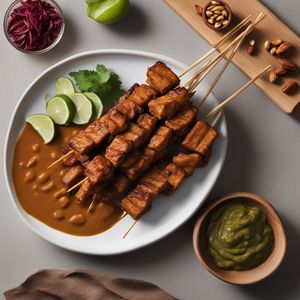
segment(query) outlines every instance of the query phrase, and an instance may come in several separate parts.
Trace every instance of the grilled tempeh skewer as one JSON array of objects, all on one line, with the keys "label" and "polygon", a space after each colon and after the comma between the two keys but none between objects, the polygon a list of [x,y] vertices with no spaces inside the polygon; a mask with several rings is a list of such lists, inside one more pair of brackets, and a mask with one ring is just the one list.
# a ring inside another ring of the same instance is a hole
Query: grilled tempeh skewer
[{"label": "grilled tempeh skewer", "polygon": [[[151,138],[149,143],[134,165],[124,171],[126,175],[132,180],[137,177],[148,168],[150,164],[167,154],[166,147],[171,141],[171,136],[173,139],[173,128],[176,138],[177,138],[186,131],[196,117],[197,109],[190,104],[186,104],[186,107],[175,117],[164,122],[168,126],[160,126],[152,138]],[[157,121],[156,117],[147,114],[143,114],[137,120],[136,124],[131,123],[128,131],[116,136],[107,148],[105,152],[105,157],[115,168],[121,165],[132,150],[137,148],[143,144],[150,135]],[[102,183],[105,178],[98,174],[93,177],[98,179],[98,183]],[[98,168],[94,167],[91,170],[96,173],[98,172]],[[92,176],[90,172],[86,172],[86,176]],[[94,165],[93,161],[90,161],[91,166]],[[96,180],[91,180],[92,182],[96,184]]]},{"label": "grilled tempeh skewer", "polygon": [[[185,155],[182,153],[174,157],[172,161],[160,171],[156,170],[156,177],[158,173],[164,177],[162,184],[165,180],[171,185],[171,190],[162,190],[165,192],[173,192],[179,187],[185,178],[187,176],[192,173],[198,164],[197,157],[199,158],[199,163],[208,159],[211,153],[212,147],[218,136],[218,133],[215,127],[208,124],[204,121],[198,121],[187,135],[182,143],[183,147],[193,152],[193,159],[181,159]],[[138,220],[142,215],[148,211],[153,200],[161,193],[154,189],[151,191],[145,188],[142,177],[137,185],[121,202],[121,208],[133,218],[133,219]],[[231,101],[244,90],[259,77],[269,70],[271,66],[267,66],[256,76],[248,82],[232,95],[225,100],[204,117],[205,121],[214,114],[218,113],[217,120],[219,117],[219,113],[222,108]],[[149,174],[147,172],[145,176]]]},{"label": "grilled tempeh skewer", "polygon": [[161,168],[155,167],[151,168],[139,181],[136,187],[122,200],[120,205],[123,210],[130,215],[133,219],[137,220],[148,211],[155,198],[159,196],[159,194],[164,193],[168,194],[177,190],[186,177],[190,176],[194,172],[195,168],[199,166],[202,158],[199,154],[193,154],[179,153],[178,155],[174,156],[171,162],[167,163],[165,167]]},{"label": "grilled tempeh skewer", "polygon": [[[210,152],[216,139],[209,139],[209,143],[205,143],[207,151],[205,156],[198,153],[180,153],[172,157],[172,161],[166,164],[161,168],[154,167],[147,172],[139,181],[136,187],[122,200],[120,205],[123,210],[131,216],[135,220],[139,219],[142,215],[148,211],[154,199],[162,192],[168,194],[172,193],[178,189],[186,177],[191,176],[196,168],[204,166],[207,164],[210,156]],[[206,131],[206,135],[199,131],[194,131],[195,127],[200,128],[197,121],[197,125],[189,132],[193,132],[193,136],[198,135],[197,140],[200,144],[202,139],[204,140],[209,130]],[[212,129],[217,133],[216,128],[202,122],[204,127],[208,127]]]},{"label": "grilled tempeh skewer", "polygon": [[[143,108],[150,100],[155,99],[158,95],[158,93],[162,94],[166,93],[171,89],[177,86],[180,82],[180,80],[176,74],[163,62],[159,61],[149,68],[147,74],[147,80],[150,84],[149,85],[143,84],[135,84],[129,89],[125,95],[121,96],[118,102],[108,113],[92,123],[84,130],[83,130],[70,140],[69,146],[73,149],[63,157],[51,164],[48,168],[54,165],[70,155],[77,150],[80,154],[87,153],[93,148],[99,145],[111,135],[115,135],[120,132],[126,130],[126,124],[137,116],[143,112]],[[159,91],[155,89],[156,85],[159,89]]]},{"label": "grilled tempeh skewer", "polygon": [[[126,159],[119,165],[123,174],[131,181],[135,180],[143,174],[153,163],[167,155],[169,152],[171,143],[174,139],[178,140],[183,136],[193,123],[196,118],[198,110],[190,103],[185,109],[172,118],[165,121],[165,126],[161,125],[141,151],[133,150],[135,151],[130,152]],[[82,189],[86,192],[79,191],[80,201],[85,201],[91,195],[94,190],[90,184],[91,192],[89,193],[86,188],[87,184]],[[153,124],[150,120],[150,115],[145,114],[140,116],[141,122],[143,119],[144,127],[147,123],[149,128],[153,129]],[[104,193],[116,196],[118,195],[100,190],[97,195]],[[83,194],[87,195],[83,199]]]}]

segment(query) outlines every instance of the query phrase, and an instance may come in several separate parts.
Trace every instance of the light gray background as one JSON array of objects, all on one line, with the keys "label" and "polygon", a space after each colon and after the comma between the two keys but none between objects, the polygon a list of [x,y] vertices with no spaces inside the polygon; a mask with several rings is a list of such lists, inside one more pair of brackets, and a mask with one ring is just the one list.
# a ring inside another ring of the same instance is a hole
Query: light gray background
[{"label": "light gray background", "polygon": [[[125,255],[110,257],[99,257],[76,254],[56,247],[41,239],[28,229],[18,217],[10,202],[1,167],[0,188],[1,199],[0,214],[0,292],[18,285],[30,274],[42,268],[88,268],[147,280],[159,285],[181,299],[238,299],[300,299],[300,264],[299,255],[300,221],[300,201],[299,197],[300,159],[300,112],[293,117],[285,114],[264,96],[254,85],[240,96],[237,102],[226,109],[226,114],[229,132],[229,146],[225,166],[210,198],[230,192],[241,191],[255,192],[269,199],[278,211],[285,224],[288,238],[288,251],[284,264],[271,278],[255,286],[237,287],[221,282],[208,273],[195,258],[192,246],[192,231],[195,218],[169,237],[147,248]],[[10,117],[18,99],[25,89],[37,75],[54,63],[73,54],[88,50],[110,48],[125,48],[149,51],[164,54],[189,64],[209,49],[208,45],[168,7],[161,0],[133,0],[128,16],[121,23],[111,26],[101,26],[86,17],[84,1],[58,0],[65,14],[67,25],[64,37],[60,45],[49,53],[38,56],[25,55],[14,50],[6,41],[2,31],[0,35],[0,99],[1,103],[0,116],[1,122],[0,133],[1,145],[3,145]],[[295,30],[300,30],[300,0],[263,0],[266,4]],[[232,65],[214,93],[222,100],[247,80],[245,76]],[[6,9],[11,1],[1,0],[0,15],[2,20]],[[1,159],[4,147],[0,147]]]}]

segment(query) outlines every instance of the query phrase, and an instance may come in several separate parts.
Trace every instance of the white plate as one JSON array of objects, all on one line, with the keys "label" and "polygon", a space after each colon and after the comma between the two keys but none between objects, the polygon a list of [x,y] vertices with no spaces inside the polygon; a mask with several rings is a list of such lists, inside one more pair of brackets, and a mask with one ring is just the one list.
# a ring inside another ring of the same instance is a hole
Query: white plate
[{"label": "white plate", "polygon": [[[122,239],[123,234],[134,221],[128,216],[110,229],[98,235],[87,237],[79,237],[66,234],[51,228],[27,214],[19,204],[15,191],[12,179],[11,168],[14,149],[17,139],[24,125],[25,119],[29,114],[43,112],[44,108],[43,97],[47,91],[53,91],[55,81],[58,77],[67,75],[70,71],[82,69],[94,69],[97,64],[101,63],[112,69],[119,74],[125,88],[129,88],[134,82],[145,83],[147,67],[153,64],[158,60],[164,61],[178,74],[188,66],[170,58],[155,54],[129,50],[102,50],[82,53],[66,59],[49,68],[34,80],[21,97],[15,110],[10,124],[5,146],[4,157],[5,174],[12,201],[18,213],[27,225],[35,232],[43,238],[54,244],[67,249],[84,253],[103,255],[119,254],[143,247],[157,241],[171,233],[188,220],[196,211],[203,202],[213,187],[220,173],[225,158],[227,145],[227,131],[224,118],[220,123],[220,137],[215,144],[213,154],[208,166],[202,169],[198,169],[193,176],[185,180],[182,187],[173,195],[168,197],[162,196],[156,200],[151,211],[141,218],[126,239]],[[202,115],[217,104],[217,99],[211,95],[201,111]],[[203,83],[194,98],[199,100],[206,90],[207,84]]]}]

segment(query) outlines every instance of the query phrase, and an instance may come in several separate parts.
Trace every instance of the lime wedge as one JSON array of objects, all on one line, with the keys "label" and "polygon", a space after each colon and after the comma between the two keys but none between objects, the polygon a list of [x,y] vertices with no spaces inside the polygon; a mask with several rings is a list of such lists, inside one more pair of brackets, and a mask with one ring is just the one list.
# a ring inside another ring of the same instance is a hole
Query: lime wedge
[{"label": "lime wedge", "polygon": [[129,0],[86,0],[87,6],[87,15],[91,18],[100,23],[107,24],[115,23],[116,22],[123,18],[126,13],[127,13],[129,5]]},{"label": "lime wedge", "polygon": [[26,122],[30,123],[34,129],[38,132],[43,139],[45,144],[47,144],[53,140],[55,134],[55,130],[54,123],[50,117],[46,115],[42,114],[33,114],[26,119]]},{"label": "lime wedge", "polygon": [[98,95],[94,93],[87,92],[83,94],[92,102],[92,103],[94,107],[94,112],[93,116],[96,120],[97,119],[102,115],[103,110],[103,106],[102,102],[98,96]]},{"label": "lime wedge", "polygon": [[85,124],[86,124],[91,120],[93,113],[93,107],[92,103],[84,94],[80,93],[74,93],[70,95],[70,99],[72,100],[75,105],[76,109],[76,112],[73,119],[73,123],[80,125]]},{"label": "lime wedge", "polygon": [[52,119],[56,124],[63,125],[68,124],[72,121],[75,114],[76,110],[75,106],[73,102],[68,96],[62,94],[53,97],[47,102],[46,109],[47,113]]},{"label": "lime wedge", "polygon": [[56,94],[64,94],[68,96],[73,93],[75,92],[74,86],[71,80],[65,77],[61,77],[56,80],[55,87]]}]

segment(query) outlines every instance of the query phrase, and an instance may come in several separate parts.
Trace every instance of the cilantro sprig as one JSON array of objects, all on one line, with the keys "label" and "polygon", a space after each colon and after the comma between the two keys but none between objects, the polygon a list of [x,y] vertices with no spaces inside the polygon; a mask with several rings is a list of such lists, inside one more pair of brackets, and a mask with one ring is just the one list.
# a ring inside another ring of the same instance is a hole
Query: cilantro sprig
[{"label": "cilantro sprig", "polygon": [[118,75],[111,70],[109,70],[102,64],[98,64],[95,70],[81,70],[74,72],[69,73],[70,76],[74,78],[77,86],[81,92],[92,92],[98,95],[102,101],[105,106],[109,107],[113,106],[119,97],[124,94],[125,91],[120,87],[122,83]]}]

